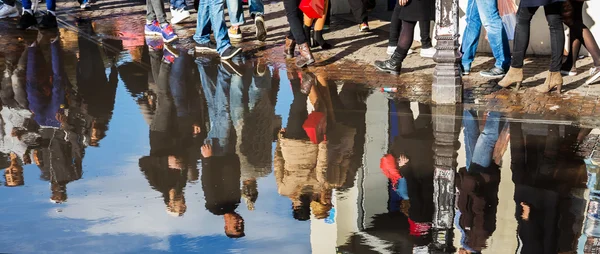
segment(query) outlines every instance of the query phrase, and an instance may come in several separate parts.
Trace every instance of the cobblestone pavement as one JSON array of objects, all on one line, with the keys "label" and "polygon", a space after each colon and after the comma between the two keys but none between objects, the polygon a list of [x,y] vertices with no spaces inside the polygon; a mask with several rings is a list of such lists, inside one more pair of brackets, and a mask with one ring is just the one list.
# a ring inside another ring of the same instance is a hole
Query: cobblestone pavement
[{"label": "cobblestone pavement", "polygon": [[[587,71],[591,65],[589,57],[578,62],[580,74],[573,77],[566,77],[563,94],[539,94],[526,89],[543,83],[549,61],[549,56],[532,56],[527,59],[526,64],[524,88],[519,91],[498,88],[496,80],[487,79],[478,75],[478,71],[492,67],[494,59],[490,56],[482,54],[477,57],[470,76],[464,77],[464,97],[466,106],[496,110],[513,115],[550,120],[569,120],[585,125],[599,125],[600,108],[598,97],[600,93],[600,85],[583,86]],[[370,23],[373,29],[371,33],[359,33],[356,24],[342,17],[334,17],[329,32],[324,36],[334,45],[334,49],[323,51],[318,49],[314,52],[319,62],[308,70],[329,79],[378,87],[398,87],[400,92],[395,95],[417,101],[430,102],[432,75],[435,64],[432,59],[423,59],[417,54],[409,55],[404,64],[404,74],[395,76],[379,72],[371,65],[374,60],[385,59],[389,24],[375,19]],[[76,43],[76,18],[88,18],[94,21],[98,40],[105,38],[119,38],[126,49],[144,45],[143,28],[145,17],[145,3],[140,1],[102,0],[95,4],[93,11],[80,11],[76,1],[60,1],[58,5],[59,15],[65,48],[69,51],[69,44]],[[255,41],[253,21],[249,18],[242,28],[246,40],[238,43],[248,56],[263,58],[270,64],[294,70],[293,61],[285,59],[282,53],[285,36],[288,30],[288,25],[282,3],[278,1],[267,1],[265,18],[270,35],[265,43]],[[0,28],[2,35],[0,39],[0,51],[9,52],[15,48],[16,41],[28,36],[27,32],[18,31],[13,28],[17,20],[0,21]],[[193,41],[191,37],[195,31],[195,16],[175,28],[181,38],[178,47],[191,48]],[[419,43],[415,42],[414,48],[418,53]]]}]

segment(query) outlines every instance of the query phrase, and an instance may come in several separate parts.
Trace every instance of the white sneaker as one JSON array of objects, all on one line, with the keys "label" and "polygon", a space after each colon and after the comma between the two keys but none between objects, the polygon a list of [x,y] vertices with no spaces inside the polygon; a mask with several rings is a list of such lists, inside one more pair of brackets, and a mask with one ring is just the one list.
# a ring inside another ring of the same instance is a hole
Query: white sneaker
[{"label": "white sneaker", "polygon": [[84,10],[88,10],[91,9],[91,5],[88,1],[87,3],[84,3],[80,5],[80,9]]},{"label": "white sneaker", "polygon": [[433,47],[426,49],[421,49],[420,54],[421,57],[426,58],[433,58],[436,52],[436,49]]},{"label": "white sneaker", "polygon": [[[390,57],[394,53],[397,47],[395,46],[388,46],[386,54],[387,53]],[[409,49],[407,53],[407,55],[413,54],[415,52],[411,49]]]},{"label": "white sneaker", "polygon": [[600,78],[600,67],[592,67],[589,71],[589,77],[584,84],[585,85],[590,85],[595,82]]},{"label": "white sneaker", "polygon": [[171,24],[177,24],[191,16],[189,11],[182,9],[172,9],[171,12],[172,15]]},{"label": "white sneaker", "polygon": [[17,6],[10,6],[6,4],[1,4],[0,7],[0,19],[9,18],[19,17],[19,10],[15,7]]}]

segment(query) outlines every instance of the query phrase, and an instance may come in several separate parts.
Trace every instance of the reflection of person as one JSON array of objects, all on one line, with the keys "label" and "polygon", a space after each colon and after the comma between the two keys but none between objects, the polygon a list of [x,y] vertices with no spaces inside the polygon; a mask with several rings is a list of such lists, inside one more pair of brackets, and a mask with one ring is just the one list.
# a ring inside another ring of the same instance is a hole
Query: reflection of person
[{"label": "reflection of person", "polygon": [[498,194],[500,179],[500,173],[499,166],[493,160],[494,149],[498,140],[503,123],[500,119],[500,114],[496,112],[489,113],[485,123],[484,131],[480,133],[477,117],[474,111],[465,110],[463,119],[467,166],[460,169],[456,178],[459,195],[457,203],[460,213],[457,226],[463,231],[461,243],[463,248],[473,253],[481,252],[486,246],[486,241],[496,229],[496,214],[498,203]]},{"label": "reflection of person", "polygon": [[241,172],[240,174],[239,162],[234,154],[223,156],[214,156],[212,152],[212,145],[204,145],[202,148],[202,170],[201,179],[206,202],[205,206],[207,210],[216,215],[224,217],[225,225],[225,234],[231,238],[237,238],[244,237],[244,220],[236,211],[241,199],[240,180]]},{"label": "reflection of person", "polygon": [[140,168],[144,173],[150,185],[156,190],[162,193],[163,199],[167,208],[167,212],[174,216],[181,216],[186,212],[187,208],[184,195],[184,189],[186,185],[187,175],[185,163],[180,156],[168,155],[169,151],[151,151],[151,155],[140,159]]}]

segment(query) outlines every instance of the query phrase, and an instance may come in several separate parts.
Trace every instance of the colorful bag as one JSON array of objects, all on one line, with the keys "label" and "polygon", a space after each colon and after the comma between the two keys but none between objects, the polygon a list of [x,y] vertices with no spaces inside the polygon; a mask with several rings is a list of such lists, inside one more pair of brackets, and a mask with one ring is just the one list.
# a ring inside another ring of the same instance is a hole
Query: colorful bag
[{"label": "colorful bag", "polygon": [[515,30],[517,21],[516,16],[517,10],[518,8],[514,1],[515,0],[498,0],[498,6],[500,15],[509,40],[514,40]]},{"label": "colorful bag", "polygon": [[303,123],[303,128],[313,144],[318,144],[326,139],[325,134],[327,123],[327,119],[324,113],[315,111],[308,115],[307,120]]},{"label": "colorful bag", "polygon": [[325,12],[324,7],[325,5],[324,0],[302,0],[299,6],[299,8],[304,14],[310,18],[315,19],[321,18],[324,16]]}]

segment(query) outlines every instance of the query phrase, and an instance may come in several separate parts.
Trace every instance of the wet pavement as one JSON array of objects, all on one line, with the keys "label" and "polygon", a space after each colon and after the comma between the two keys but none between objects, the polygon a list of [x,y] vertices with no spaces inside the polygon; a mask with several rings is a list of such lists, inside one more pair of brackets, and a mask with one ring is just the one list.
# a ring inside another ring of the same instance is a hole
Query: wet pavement
[{"label": "wet pavement", "polygon": [[[544,95],[498,89],[491,82],[466,86],[467,104],[454,106],[436,106],[428,103],[429,77],[419,73],[397,77],[380,74],[351,58],[301,71],[282,58],[280,44],[249,45],[244,55],[227,62],[189,52],[186,41],[169,47],[159,40],[142,36],[139,24],[121,19],[108,3],[85,19],[72,19],[72,11],[64,11],[60,31],[13,31],[11,21],[0,21],[0,68],[3,72],[0,94],[2,102],[0,138],[0,184],[0,252],[5,253],[403,253],[600,253],[600,187],[598,183],[600,129],[595,117],[597,97],[590,94]],[[381,92],[380,86],[397,85],[399,93]],[[138,4],[126,8],[143,9]]]}]

